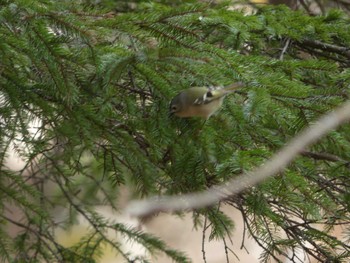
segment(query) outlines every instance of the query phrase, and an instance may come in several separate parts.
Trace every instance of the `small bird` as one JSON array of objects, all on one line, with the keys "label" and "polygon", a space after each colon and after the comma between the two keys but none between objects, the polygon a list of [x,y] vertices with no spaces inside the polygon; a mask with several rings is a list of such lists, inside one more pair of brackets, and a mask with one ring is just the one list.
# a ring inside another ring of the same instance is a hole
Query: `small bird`
[{"label": "small bird", "polygon": [[170,104],[169,111],[170,115],[175,115],[182,118],[189,117],[201,117],[207,119],[218,110],[219,110],[221,106],[226,95],[233,92],[238,89],[244,86],[244,83],[238,82],[224,87],[192,87],[188,89],[182,91],[173,98]]}]

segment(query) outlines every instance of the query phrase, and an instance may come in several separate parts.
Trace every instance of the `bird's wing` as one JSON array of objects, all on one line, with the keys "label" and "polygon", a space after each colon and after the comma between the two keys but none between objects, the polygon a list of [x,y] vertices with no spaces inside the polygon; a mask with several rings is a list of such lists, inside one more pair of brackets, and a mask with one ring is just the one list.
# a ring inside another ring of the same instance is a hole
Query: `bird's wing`
[{"label": "bird's wing", "polygon": [[204,92],[202,96],[198,97],[194,102],[194,103],[192,104],[197,105],[207,104],[214,100],[220,99],[222,97],[227,93],[225,92],[223,92],[222,87],[218,86],[211,86],[206,88],[206,92]]}]

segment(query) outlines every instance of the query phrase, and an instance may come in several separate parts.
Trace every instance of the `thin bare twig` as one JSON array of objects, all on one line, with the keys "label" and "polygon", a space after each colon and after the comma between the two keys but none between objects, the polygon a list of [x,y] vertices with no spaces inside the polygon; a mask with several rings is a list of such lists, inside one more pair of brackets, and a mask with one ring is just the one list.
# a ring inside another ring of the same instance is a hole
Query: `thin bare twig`
[{"label": "thin bare twig", "polygon": [[349,59],[350,59],[350,48],[348,47],[339,46],[332,44],[324,43],[320,41],[314,40],[304,40],[300,43],[314,48],[316,48],[322,50],[339,54],[344,56]]},{"label": "thin bare twig", "polygon": [[304,151],[301,152],[301,155],[312,158],[316,160],[323,160],[333,162],[344,162],[348,163],[350,161],[347,161],[336,155],[328,153],[320,153],[312,152],[304,150]]},{"label": "thin bare twig", "polygon": [[282,60],[284,59],[284,54],[286,53],[291,41],[290,38],[287,38],[285,42],[284,46],[280,55],[279,59]]},{"label": "thin bare twig", "polygon": [[230,250],[226,243],[226,242],[225,238],[221,239],[223,240],[225,253],[226,258],[226,262],[229,263],[230,262],[228,252],[228,250]]},{"label": "thin bare twig", "polygon": [[295,137],[283,148],[279,151],[269,160],[264,164],[251,172],[244,173],[240,176],[238,176],[221,185],[214,186],[205,191],[198,193],[192,193],[183,195],[171,196],[166,196],[131,202],[127,208],[127,212],[134,216],[146,216],[157,212],[166,211],[170,212],[197,209],[211,205],[235,195],[245,189],[251,187],[280,172],[299,154],[309,146],[328,133],[350,119],[350,101],[347,101],[337,109],[321,117],[316,123],[305,130]]},{"label": "thin bare twig", "polygon": [[205,216],[204,224],[202,234],[202,251],[203,261],[204,263],[208,262],[206,261],[205,248],[205,236],[207,235],[205,235],[207,228],[207,216]]}]

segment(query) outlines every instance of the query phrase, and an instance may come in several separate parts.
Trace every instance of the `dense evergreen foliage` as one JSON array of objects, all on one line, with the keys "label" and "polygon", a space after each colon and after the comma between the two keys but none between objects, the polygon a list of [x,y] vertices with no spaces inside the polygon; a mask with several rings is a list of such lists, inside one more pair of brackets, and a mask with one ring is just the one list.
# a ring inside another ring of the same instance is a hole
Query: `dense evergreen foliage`
[{"label": "dense evergreen foliage", "polygon": [[[0,262],[93,262],[101,252],[100,243],[109,243],[129,262],[134,262],[118,243],[108,238],[106,232],[112,230],[139,242],[152,252],[162,251],[177,262],[189,261],[183,253],[171,249],[159,239],[122,224],[113,222],[94,211],[95,205],[109,205],[118,211],[119,190],[126,185],[132,190],[135,198],[164,194],[169,195],[199,191],[224,181],[261,164],[303,128],[311,124],[320,116],[348,99],[350,76],[350,21],[348,15],[338,10],[328,10],[324,15],[313,16],[281,6],[258,7],[251,15],[233,9],[236,5],[172,1],[172,5],[139,1],[131,4],[127,1],[100,1],[0,0],[0,210]],[[348,262],[350,256],[349,237],[350,169],[350,126],[346,124],[303,153],[285,172],[226,201],[242,212],[247,231],[266,252],[260,257],[263,262],[282,254],[299,263],[296,252],[301,250],[321,262]],[[177,92],[190,86],[207,85],[225,85],[241,80],[248,85],[226,99],[222,110],[203,125],[203,120],[168,118],[168,102]],[[234,224],[221,210],[219,205],[193,212],[195,225],[201,226],[207,219],[211,229],[210,238],[227,238]],[[74,247],[65,248],[55,241],[54,229],[74,225],[79,214],[91,224],[90,232]],[[20,171],[12,171],[6,164],[7,157],[13,148],[26,164]],[[345,239],[331,237],[331,230],[338,225],[343,225]],[[55,220],[54,211],[68,207],[69,212],[63,222]],[[6,229],[12,223],[23,230],[12,239]],[[6,211],[15,206],[22,216],[14,218]],[[325,229],[317,228],[322,223]]]}]

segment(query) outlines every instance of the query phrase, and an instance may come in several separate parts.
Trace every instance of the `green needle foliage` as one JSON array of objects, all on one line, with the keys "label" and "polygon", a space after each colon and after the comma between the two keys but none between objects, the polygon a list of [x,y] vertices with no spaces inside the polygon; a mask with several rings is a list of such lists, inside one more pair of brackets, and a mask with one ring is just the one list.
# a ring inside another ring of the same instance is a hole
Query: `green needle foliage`
[{"label": "green needle foliage", "polygon": [[[120,190],[127,186],[136,198],[165,194],[172,195],[204,190],[254,168],[265,161],[299,131],[311,124],[321,115],[333,109],[349,98],[350,78],[350,20],[347,14],[337,10],[329,10],[320,16],[313,16],[281,6],[256,7],[254,14],[231,10],[235,3],[208,4],[191,1],[158,1],[163,3],[144,1],[102,1],[0,0],[0,262],[96,262],[102,253],[100,244],[109,244],[128,262],[150,262],[149,256],[134,259],[118,240],[108,237],[108,230],[141,244],[151,253],[164,253],[176,262],[190,262],[183,253],[172,249],[159,239],[130,226],[115,222],[94,210],[97,205],[107,205],[120,212]],[[263,248],[262,263],[282,255],[294,262],[302,262],[300,251],[321,262],[347,262],[350,258],[349,234],[350,212],[350,126],[345,124],[312,147],[304,151],[286,171],[256,187],[251,188],[224,202],[241,211],[247,232]],[[226,85],[236,81],[244,81],[248,86],[227,98],[221,111],[206,122],[195,119],[168,118],[168,103],[180,90],[199,85]],[[224,239],[229,237],[234,224],[218,205],[193,212],[195,227],[210,226],[210,239]],[[89,223],[89,232],[73,247],[63,247],[55,238],[56,228],[68,228],[76,223],[80,217]],[[26,163],[22,169],[15,171],[8,167],[7,160],[13,150]],[[343,237],[332,237],[332,230],[341,224]],[[14,238],[8,233],[7,228],[14,225],[20,230]],[[57,220],[57,211],[67,211],[64,219]],[[9,210],[14,208],[19,216],[13,217]]]}]

